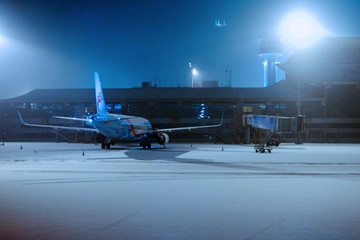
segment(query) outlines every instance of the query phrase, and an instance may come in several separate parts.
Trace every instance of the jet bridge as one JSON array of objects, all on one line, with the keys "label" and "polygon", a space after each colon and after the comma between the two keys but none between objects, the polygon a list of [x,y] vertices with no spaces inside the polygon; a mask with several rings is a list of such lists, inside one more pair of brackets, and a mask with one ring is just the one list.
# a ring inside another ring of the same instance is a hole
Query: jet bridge
[{"label": "jet bridge", "polygon": [[254,147],[256,152],[260,152],[263,153],[267,150],[270,154],[273,146],[279,146],[279,141],[273,139],[274,134],[291,133],[299,133],[304,131],[305,125],[305,116],[301,115],[294,117],[268,116],[270,115],[258,115],[246,114],[242,116],[242,124],[246,129],[246,138],[249,143],[250,137],[250,127],[257,129],[265,130],[265,132],[259,139],[259,143],[256,143]]}]

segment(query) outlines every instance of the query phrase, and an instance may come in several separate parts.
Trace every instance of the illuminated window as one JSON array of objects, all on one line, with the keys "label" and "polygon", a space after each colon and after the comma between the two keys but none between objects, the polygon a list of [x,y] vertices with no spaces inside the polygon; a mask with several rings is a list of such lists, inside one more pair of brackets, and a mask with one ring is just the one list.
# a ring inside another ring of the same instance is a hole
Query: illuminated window
[{"label": "illuminated window", "polygon": [[22,103],[18,105],[15,107],[18,109],[25,109],[26,107],[26,103]]},{"label": "illuminated window", "polygon": [[200,105],[199,113],[197,114],[197,118],[199,119],[210,118],[209,113],[208,105],[203,103],[201,104]]},{"label": "illuminated window", "polygon": [[286,109],[286,107],[285,103],[278,103],[274,104],[276,109]]},{"label": "illuminated window", "polygon": [[244,106],[243,108],[243,112],[246,113],[251,113],[253,109],[252,110],[252,106]]},{"label": "illuminated window", "polygon": [[31,103],[30,106],[31,106],[31,110],[37,110],[37,104],[35,103]]}]

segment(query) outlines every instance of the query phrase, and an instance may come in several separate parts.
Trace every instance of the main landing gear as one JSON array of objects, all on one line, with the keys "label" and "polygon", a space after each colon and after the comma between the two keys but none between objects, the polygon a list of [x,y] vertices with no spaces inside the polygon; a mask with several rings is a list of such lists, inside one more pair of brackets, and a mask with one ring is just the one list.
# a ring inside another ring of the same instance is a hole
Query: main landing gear
[{"label": "main landing gear", "polygon": [[115,141],[110,138],[106,138],[101,144],[101,148],[103,149],[107,148],[105,149],[110,149],[111,144],[112,145],[115,145]]},{"label": "main landing gear", "polygon": [[110,149],[110,143],[102,143],[101,148],[103,149],[108,148],[106,149]]},{"label": "main landing gear", "polygon": [[151,149],[151,143],[140,143],[140,145],[143,149],[147,149],[145,148]]}]

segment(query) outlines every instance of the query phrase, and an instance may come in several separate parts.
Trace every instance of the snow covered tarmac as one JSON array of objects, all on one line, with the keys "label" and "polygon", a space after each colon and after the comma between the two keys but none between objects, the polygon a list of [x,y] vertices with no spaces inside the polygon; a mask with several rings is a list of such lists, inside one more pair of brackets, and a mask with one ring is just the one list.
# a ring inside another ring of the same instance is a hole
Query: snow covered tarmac
[{"label": "snow covered tarmac", "polygon": [[169,144],[166,149],[143,150],[134,145],[122,146],[109,150],[102,149],[98,146],[88,144],[42,143],[8,143],[0,147],[0,239],[360,239],[360,144],[306,144],[302,145],[284,144],[269,154],[255,153],[252,146],[234,145],[194,144]]}]

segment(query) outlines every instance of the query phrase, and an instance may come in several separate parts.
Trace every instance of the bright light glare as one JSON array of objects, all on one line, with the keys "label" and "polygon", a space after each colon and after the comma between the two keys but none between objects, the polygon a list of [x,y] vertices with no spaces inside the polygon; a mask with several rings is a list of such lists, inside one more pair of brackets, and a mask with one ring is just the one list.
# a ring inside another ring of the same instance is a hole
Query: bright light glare
[{"label": "bright light glare", "polygon": [[197,71],[194,67],[192,70],[192,74],[195,76],[199,73]]},{"label": "bright light glare", "polygon": [[4,45],[6,41],[5,36],[4,38],[1,34],[0,36],[0,46],[3,46]]},{"label": "bright light glare", "polygon": [[286,41],[292,46],[296,48],[305,48],[311,45],[315,42],[320,38],[324,36],[325,32],[321,26],[316,19],[306,12],[302,11],[297,11],[299,12],[294,12],[288,15],[283,22],[280,27],[279,31],[282,38]]}]

